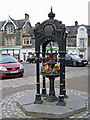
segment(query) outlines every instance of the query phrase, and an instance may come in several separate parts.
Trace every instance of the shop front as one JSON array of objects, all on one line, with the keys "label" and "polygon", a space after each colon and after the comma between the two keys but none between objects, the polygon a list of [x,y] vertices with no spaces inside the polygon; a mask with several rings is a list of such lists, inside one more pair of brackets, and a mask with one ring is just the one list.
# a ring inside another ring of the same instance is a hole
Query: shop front
[{"label": "shop front", "polygon": [[16,46],[14,47],[0,47],[1,54],[7,54],[11,55],[17,59],[19,62],[20,60],[20,51],[22,47],[20,46]]}]

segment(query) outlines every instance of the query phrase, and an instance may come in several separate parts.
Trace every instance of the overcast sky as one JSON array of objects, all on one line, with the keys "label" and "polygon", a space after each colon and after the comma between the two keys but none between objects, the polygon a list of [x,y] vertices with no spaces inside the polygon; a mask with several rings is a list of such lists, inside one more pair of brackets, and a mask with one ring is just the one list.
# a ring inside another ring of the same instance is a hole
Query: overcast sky
[{"label": "overcast sky", "polygon": [[13,19],[17,20],[18,19],[24,19],[24,14],[27,13],[29,14],[30,18],[31,25],[34,26],[37,22],[41,22],[40,23],[47,19],[48,19],[48,14],[50,11],[51,5],[53,8],[53,12],[56,14],[55,19],[59,19],[57,20],[62,21],[62,23],[68,26],[69,25],[74,25],[75,21],[77,20],[79,25],[83,24],[88,25],[88,3],[90,0],[0,0],[0,21],[7,20],[9,16],[10,15]]}]

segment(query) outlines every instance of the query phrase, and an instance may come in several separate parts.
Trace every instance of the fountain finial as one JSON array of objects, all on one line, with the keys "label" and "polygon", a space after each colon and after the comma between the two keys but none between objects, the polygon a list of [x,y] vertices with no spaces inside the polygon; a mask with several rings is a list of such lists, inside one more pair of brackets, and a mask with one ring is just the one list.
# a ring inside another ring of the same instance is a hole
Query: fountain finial
[{"label": "fountain finial", "polygon": [[52,19],[56,16],[55,15],[53,12],[52,7],[51,5],[51,11],[48,15],[49,18]]}]

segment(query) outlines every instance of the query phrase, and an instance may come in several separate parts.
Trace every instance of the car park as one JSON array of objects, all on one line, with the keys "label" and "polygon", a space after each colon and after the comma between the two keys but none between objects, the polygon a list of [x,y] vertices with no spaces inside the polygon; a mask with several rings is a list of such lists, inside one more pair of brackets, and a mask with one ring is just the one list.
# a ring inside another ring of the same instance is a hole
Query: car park
[{"label": "car park", "polygon": [[0,78],[3,79],[1,78],[15,77],[19,77],[23,76],[24,72],[24,70],[23,65],[16,60],[13,56],[9,55],[0,55]]},{"label": "car park", "polygon": [[65,59],[65,65],[68,66],[68,65],[71,66],[75,66],[73,67],[80,66],[86,66],[88,63],[88,61],[83,58],[80,57],[76,55],[70,54],[66,54]]}]

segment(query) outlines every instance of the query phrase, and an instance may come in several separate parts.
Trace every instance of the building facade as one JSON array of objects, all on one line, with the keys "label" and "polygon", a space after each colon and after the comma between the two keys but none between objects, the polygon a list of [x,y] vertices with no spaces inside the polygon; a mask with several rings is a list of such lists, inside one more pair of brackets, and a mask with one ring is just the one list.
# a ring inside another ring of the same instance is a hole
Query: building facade
[{"label": "building facade", "polygon": [[7,21],[4,21],[0,22],[0,53],[5,54],[9,54],[15,57],[16,59],[21,60],[23,61],[27,59],[27,53],[28,55],[31,51],[32,53],[32,49],[34,46],[34,41],[35,41],[33,33],[33,27],[32,27],[29,19],[29,15],[27,14],[25,14],[25,19],[17,20],[12,19],[9,15],[9,17]]},{"label": "building facade", "polygon": [[86,25],[78,25],[78,22],[76,21],[74,26],[67,26],[67,30],[68,32],[66,40],[66,43],[67,53],[72,54],[76,54],[83,57],[84,58],[88,60],[90,60],[90,54],[89,56],[90,46],[90,26]]}]

